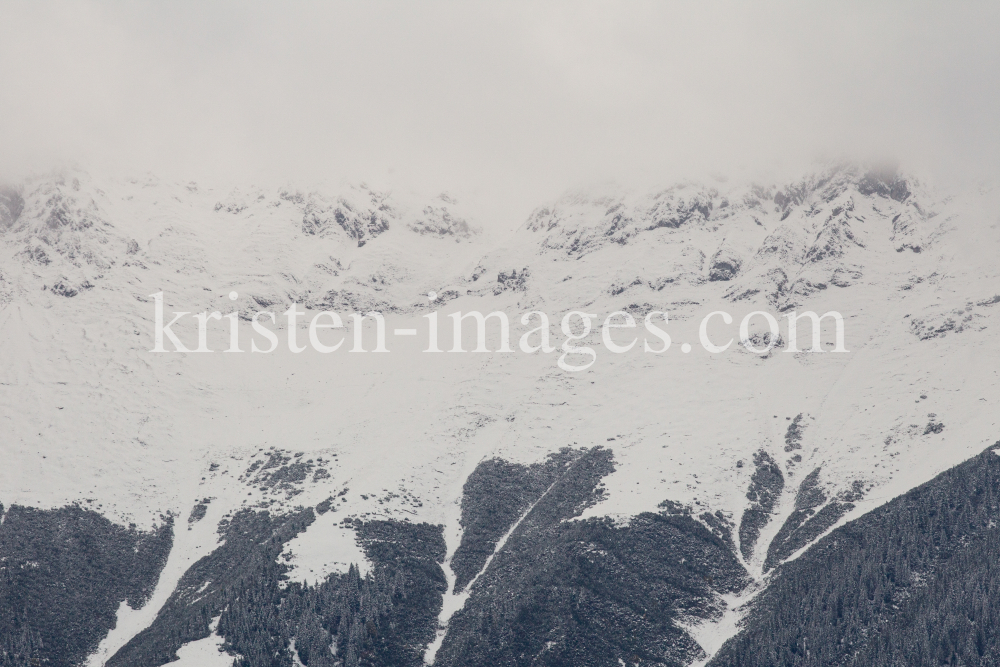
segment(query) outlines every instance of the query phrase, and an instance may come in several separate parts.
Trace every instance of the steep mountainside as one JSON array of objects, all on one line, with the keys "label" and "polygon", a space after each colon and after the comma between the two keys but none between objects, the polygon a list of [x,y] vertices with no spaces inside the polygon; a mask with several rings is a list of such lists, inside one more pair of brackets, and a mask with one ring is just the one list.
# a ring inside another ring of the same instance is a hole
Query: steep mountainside
[{"label": "steep mountainside", "polygon": [[[648,192],[576,191],[540,207],[507,239],[492,239],[461,198],[448,193],[426,198],[356,186],[213,189],[203,184],[95,177],[82,173],[41,176],[0,188],[0,495],[7,603],[0,639],[8,664],[164,664],[179,655],[182,664],[304,665],[686,664],[745,659],[745,650],[804,664],[795,629],[811,627],[829,597],[804,568],[819,567],[842,531],[873,531],[893,500],[980,453],[997,438],[1000,391],[1000,188],[944,193],[900,171],[828,164],[787,184],[682,183]],[[488,323],[488,350],[429,354],[429,316],[436,311],[442,351],[452,349],[452,312],[507,313],[514,352],[497,352],[496,317]],[[592,331],[574,344],[594,349],[594,363],[580,373],[561,370],[562,317],[571,310],[595,315]],[[202,345],[196,314],[205,313],[205,353],[152,353],[157,293],[175,333],[191,351]],[[325,355],[310,347],[309,321],[325,309],[343,318],[342,348]],[[549,314],[553,352],[524,353],[518,347],[531,310]],[[846,353],[838,349],[833,318],[824,318],[817,350],[808,318],[798,321],[797,348],[790,347],[788,314],[841,312]],[[59,603],[75,560],[92,549],[92,589]],[[638,326],[609,332],[612,345],[638,340],[628,353],[612,353],[600,325],[614,311],[629,313]],[[375,353],[375,329],[349,317],[375,310],[384,315],[388,353]],[[857,650],[911,658],[915,653],[854,638]],[[747,348],[740,342],[740,321],[756,310],[779,320],[776,336],[759,313],[749,321]],[[80,605],[97,610],[86,624],[55,630]],[[262,354],[269,341],[253,327],[257,311],[274,313],[257,321],[276,335],[275,351]],[[919,556],[921,578],[942,570],[944,559]],[[845,550],[835,556],[867,569],[871,554]],[[889,615],[882,606],[878,623],[906,623],[926,612]],[[709,353],[700,342],[700,324],[716,310],[704,333],[725,352]],[[669,333],[671,345],[647,334],[647,319]],[[807,620],[786,603],[792,592],[811,610]],[[306,313],[291,328],[284,314],[294,302]],[[968,532],[927,517],[953,540]],[[896,536],[924,550],[920,532]],[[854,634],[872,616],[844,621]],[[912,526],[927,508],[907,505]],[[128,545],[154,554],[135,563]],[[979,646],[968,627],[954,636]],[[959,485],[957,471],[933,482]],[[289,351],[290,337],[307,350]]]},{"label": "steep mountainside", "polygon": [[1000,650],[997,554],[1000,550],[1000,441],[994,447],[865,516],[830,533],[798,559],[785,565],[752,604],[742,633],[730,640],[709,664],[721,666],[790,665],[994,665]]}]

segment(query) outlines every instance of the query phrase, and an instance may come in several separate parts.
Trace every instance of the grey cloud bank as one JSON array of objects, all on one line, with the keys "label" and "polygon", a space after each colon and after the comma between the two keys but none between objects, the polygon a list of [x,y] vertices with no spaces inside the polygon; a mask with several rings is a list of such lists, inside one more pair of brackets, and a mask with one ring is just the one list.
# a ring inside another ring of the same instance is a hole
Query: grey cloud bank
[{"label": "grey cloud bank", "polygon": [[1,174],[65,162],[214,179],[365,179],[404,187],[461,188],[479,199],[501,229],[516,225],[537,201],[575,184],[612,180],[633,184],[717,172],[793,170],[818,156],[888,157],[943,178],[967,178],[995,172],[1000,132],[993,120],[1000,98],[1000,61],[994,39],[1000,9],[984,4],[877,3],[802,6],[789,3],[552,4],[340,4],[248,5],[237,3],[6,3],[0,11],[8,30],[0,49],[5,82],[0,94]]}]

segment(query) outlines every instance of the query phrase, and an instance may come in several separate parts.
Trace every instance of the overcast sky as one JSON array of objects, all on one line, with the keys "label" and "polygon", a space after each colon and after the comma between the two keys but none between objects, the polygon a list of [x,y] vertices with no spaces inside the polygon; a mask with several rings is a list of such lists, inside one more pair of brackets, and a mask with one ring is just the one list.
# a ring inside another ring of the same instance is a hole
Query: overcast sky
[{"label": "overcast sky", "polygon": [[411,183],[417,187],[471,191],[516,209],[550,197],[570,185],[611,179],[628,183],[743,169],[766,170],[825,156],[897,158],[910,168],[965,175],[996,169],[1000,148],[1000,3],[622,3],[401,2],[397,3],[102,2],[19,3],[1,0],[0,13],[0,170],[11,172],[71,159],[87,167],[142,170],[189,178],[315,180],[342,179]]}]

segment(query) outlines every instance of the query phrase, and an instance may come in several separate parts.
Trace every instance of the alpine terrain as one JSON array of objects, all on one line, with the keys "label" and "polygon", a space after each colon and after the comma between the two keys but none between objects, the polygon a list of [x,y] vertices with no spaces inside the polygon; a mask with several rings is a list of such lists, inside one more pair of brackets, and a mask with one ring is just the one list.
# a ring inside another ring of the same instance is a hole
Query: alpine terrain
[{"label": "alpine terrain", "polygon": [[[948,192],[903,170],[860,164],[824,164],[786,183],[682,182],[643,192],[612,186],[570,192],[540,205],[510,236],[489,233],[458,192],[425,197],[362,185],[217,188],[199,183],[60,172],[0,185],[0,666],[21,666],[488,667],[997,665],[1000,657],[1000,185]],[[451,313],[506,314],[510,351],[501,351],[500,316],[487,317],[481,351],[471,316],[456,342]],[[550,318],[549,348],[526,353],[543,343],[540,313]],[[379,352],[377,316],[384,318],[384,352]]]}]

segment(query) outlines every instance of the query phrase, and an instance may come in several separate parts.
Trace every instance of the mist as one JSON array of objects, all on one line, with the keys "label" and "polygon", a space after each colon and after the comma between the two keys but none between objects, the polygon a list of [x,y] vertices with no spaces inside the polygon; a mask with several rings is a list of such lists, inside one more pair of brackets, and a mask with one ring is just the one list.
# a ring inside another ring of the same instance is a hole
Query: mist
[{"label": "mist", "polygon": [[366,181],[400,187],[457,191],[482,200],[504,227],[520,221],[531,208],[567,188],[594,182],[657,183],[710,173],[780,173],[825,158],[894,160],[929,177],[967,181],[996,173],[1000,151],[1000,47],[1000,7],[983,3],[809,3],[299,3],[5,3],[0,8],[4,37],[0,44],[0,172],[10,176],[72,163],[87,169],[149,171],[172,178],[232,181]]}]

